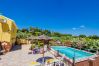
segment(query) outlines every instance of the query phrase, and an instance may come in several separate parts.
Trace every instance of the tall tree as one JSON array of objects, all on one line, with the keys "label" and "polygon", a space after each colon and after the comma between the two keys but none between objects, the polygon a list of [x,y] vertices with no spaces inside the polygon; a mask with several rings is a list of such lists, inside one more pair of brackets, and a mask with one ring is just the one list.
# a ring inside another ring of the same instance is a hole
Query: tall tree
[{"label": "tall tree", "polygon": [[25,32],[29,32],[28,29],[24,28],[20,31]]},{"label": "tall tree", "polygon": [[85,38],[87,36],[82,34],[78,36],[81,38]]},{"label": "tall tree", "polygon": [[95,35],[91,35],[93,36],[87,36],[91,39],[99,39],[99,36]]}]

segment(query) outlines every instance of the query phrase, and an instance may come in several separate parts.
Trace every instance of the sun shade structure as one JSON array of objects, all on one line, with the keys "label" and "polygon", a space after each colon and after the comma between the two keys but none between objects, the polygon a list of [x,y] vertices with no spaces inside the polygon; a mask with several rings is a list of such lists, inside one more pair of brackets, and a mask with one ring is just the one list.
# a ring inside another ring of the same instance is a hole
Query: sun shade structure
[{"label": "sun shade structure", "polygon": [[26,39],[34,40],[36,39],[39,40],[51,40],[52,38],[47,36],[43,34],[44,35],[36,36],[31,36]]},{"label": "sun shade structure", "polygon": [[43,42],[43,57],[37,60],[37,62],[39,62],[43,64],[44,62],[45,64],[46,59],[51,59],[51,57],[44,57],[44,45],[49,45],[49,41],[53,39],[49,37],[43,34],[44,35],[37,36],[39,37],[32,36],[27,39],[38,40],[39,40]]},{"label": "sun shade structure", "polygon": [[36,60],[37,62],[41,63],[45,63],[47,61],[45,60],[52,59],[54,58],[47,56],[46,57],[42,57]]},{"label": "sun shade structure", "polygon": [[29,65],[32,66],[37,66],[41,64],[38,62],[33,62]]},{"label": "sun shade structure", "polygon": [[38,38],[35,36],[31,36],[26,39],[30,40],[34,40]]},{"label": "sun shade structure", "polygon": [[51,40],[52,38],[47,36],[43,34],[43,35],[37,37],[37,39],[38,39],[41,40],[39,39],[46,40]]},{"label": "sun shade structure", "polygon": [[51,63],[52,63],[60,61],[57,59],[49,59],[45,61]]}]

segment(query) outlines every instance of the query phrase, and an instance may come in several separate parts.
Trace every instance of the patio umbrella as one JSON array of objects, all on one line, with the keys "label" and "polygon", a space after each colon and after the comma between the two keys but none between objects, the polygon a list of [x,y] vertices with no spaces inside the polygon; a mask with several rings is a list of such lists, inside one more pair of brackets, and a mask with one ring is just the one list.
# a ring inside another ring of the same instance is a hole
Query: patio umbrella
[{"label": "patio umbrella", "polygon": [[36,66],[41,64],[38,62],[33,62],[29,65],[32,66]]},{"label": "patio umbrella", "polygon": [[37,62],[41,63],[45,63],[45,61],[49,59],[54,59],[52,57],[46,56],[47,57],[42,57],[36,60]]},{"label": "patio umbrella", "polygon": [[[37,37],[38,40],[43,40],[43,41],[45,44],[46,39],[48,41],[52,39],[52,38],[49,37],[43,34],[43,35]],[[43,63],[45,61],[44,57],[43,59]],[[44,50],[44,44],[43,45],[43,52]],[[43,58],[44,56],[44,51],[43,53]]]},{"label": "patio umbrella", "polygon": [[33,40],[38,38],[35,36],[31,36],[26,39]]},{"label": "patio umbrella", "polygon": [[43,34],[43,35],[37,37],[37,39],[45,40],[49,40],[53,39],[49,37]]},{"label": "patio umbrella", "polygon": [[51,63],[52,63],[60,61],[57,59],[49,59],[45,61]]}]

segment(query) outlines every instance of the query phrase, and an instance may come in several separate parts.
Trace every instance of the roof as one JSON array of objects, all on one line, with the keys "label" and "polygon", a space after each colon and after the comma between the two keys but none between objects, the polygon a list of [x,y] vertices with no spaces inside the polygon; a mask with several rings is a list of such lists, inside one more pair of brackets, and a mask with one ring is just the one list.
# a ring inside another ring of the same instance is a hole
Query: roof
[{"label": "roof", "polygon": [[52,38],[45,35],[41,35],[41,36],[36,37],[38,36],[31,36],[26,39],[32,39],[30,40],[37,39],[42,40],[40,39],[48,40],[52,39]]},{"label": "roof", "polygon": [[37,39],[37,37],[35,36],[31,36],[26,39],[34,40],[32,39]]},{"label": "roof", "polygon": [[43,34],[44,35],[38,36],[38,39],[42,39],[47,40],[53,39],[52,38]]}]

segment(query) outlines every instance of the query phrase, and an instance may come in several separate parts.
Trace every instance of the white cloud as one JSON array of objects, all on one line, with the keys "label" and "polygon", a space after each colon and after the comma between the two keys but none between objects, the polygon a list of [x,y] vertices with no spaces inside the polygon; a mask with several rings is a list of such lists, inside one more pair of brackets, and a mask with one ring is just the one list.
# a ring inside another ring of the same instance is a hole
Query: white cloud
[{"label": "white cloud", "polygon": [[83,25],[81,25],[80,28],[85,28],[85,26]]},{"label": "white cloud", "polygon": [[73,28],[71,29],[76,30],[78,28]]},{"label": "white cloud", "polygon": [[86,26],[82,25],[77,28],[75,27],[71,29],[73,30],[77,30],[85,28],[85,27]]}]

